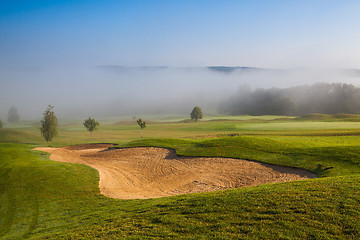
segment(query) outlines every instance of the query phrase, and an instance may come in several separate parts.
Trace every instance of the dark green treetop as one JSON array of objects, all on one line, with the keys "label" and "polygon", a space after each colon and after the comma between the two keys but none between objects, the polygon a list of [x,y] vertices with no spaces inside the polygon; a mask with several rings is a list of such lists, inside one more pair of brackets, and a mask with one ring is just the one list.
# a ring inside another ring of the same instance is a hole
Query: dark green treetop
[{"label": "dark green treetop", "polygon": [[83,124],[90,133],[90,136],[95,129],[96,131],[97,126],[99,126],[99,123],[97,122],[96,121],[94,118],[89,117]]},{"label": "dark green treetop", "polygon": [[203,116],[202,111],[200,107],[196,106],[196,108],[195,106],[191,113],[191,119],[195,120],[196,122],[198,119],[202,119]]},{"label": "dark green treetop", "polygon": [[56,136],[57,136],[58,131],[57,133],[58,122],[53,110],[53,106],[49,105],[45,112],[43,114],[43,118],[41,121],[41,125],[40,130],[42,135],[47,142],[48,143]]}]

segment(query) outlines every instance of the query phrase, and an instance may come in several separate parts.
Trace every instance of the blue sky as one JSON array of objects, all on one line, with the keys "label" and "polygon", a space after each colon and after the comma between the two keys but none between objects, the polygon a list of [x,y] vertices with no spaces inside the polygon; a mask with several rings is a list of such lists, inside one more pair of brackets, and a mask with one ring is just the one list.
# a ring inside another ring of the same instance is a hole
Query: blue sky
[{"label": "blue sky", "polygon": [[0,4],[0,64],[4,66],[29,66],[46,67],[54,65],[77,65],[81,66],[114,65],[141,66],[145,65],[194,66],[222,65],[279,68],[311,66],[349,67],[360,68],[360,13],[360,2],[343,0],[309,1],[268,1],[264,0],[240,1],[185,0],[179,1],[150,1],[80,0],[76,1],[26,0],[2,0]]},{"label": "blue sky", "polygon": [[[328,72],[329,68],[360,68],[360,1],[356,0],[180,0],[147,0],[0,0],[0,119],[6,119],[8,109],[13,106],[17,107],[21,116],[38,118],[49,104],[53,104],[60,117],[80,115],[86,117],[102,113],[120,115],[127,109],[139,114],[145,109],[179,106],[185,108],[203,104],[214,106],[216,102],[229,96],[243,84],[247,84],[254,88],[285,87],[314,83],[319,81],[352,83],[359,86],[359,79],[341,76]],[[99,69],[102,65],[191,67],[196,66],[242,66],[283,69],[311,69],[311,72],[274,75],[214,74],[203,70],[191,71],[179,68],[155,71],[133,71],[115,74]],[[320,73],[312,69],[322,69]]]}]

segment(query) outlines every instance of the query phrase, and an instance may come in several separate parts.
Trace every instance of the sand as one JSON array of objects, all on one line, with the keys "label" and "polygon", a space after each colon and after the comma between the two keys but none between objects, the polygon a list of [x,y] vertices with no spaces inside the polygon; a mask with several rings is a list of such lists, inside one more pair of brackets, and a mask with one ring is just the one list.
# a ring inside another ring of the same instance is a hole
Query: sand
[{"label": "sand", "polygon": [[267,183],[273,183],[286,182],[296,180],[303,180],[316,177],[316,175],[306,170],[297,168],[280,166],[238,159],[211,157],[185,157],[176,155],[175,151],[167,149],[150,147],[111,149],[112,144],[88,144],[59,148],[39,147],[34,150],[49,152],[51,160],[63,162],[86,164],[98,170],[100,176],[99,187],[102,194],[111,198],[128,199],[137,199],[156,198],[184,194],[205,192],[250,186],[254,186]]}]

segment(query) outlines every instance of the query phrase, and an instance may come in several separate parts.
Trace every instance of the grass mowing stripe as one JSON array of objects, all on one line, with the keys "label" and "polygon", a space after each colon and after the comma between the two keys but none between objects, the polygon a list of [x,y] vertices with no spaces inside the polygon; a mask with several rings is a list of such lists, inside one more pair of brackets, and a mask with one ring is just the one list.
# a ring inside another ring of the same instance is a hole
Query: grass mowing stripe
[{"label": "grass mowing stripe", "polygon": [[[0,169],[11,169],[7,175],[1,174],[1,185],[7,187],[2,189],[0,199],[5,203],[1,209],[0,220],[2,227],[2,233],[6,239],[10,238],[21,238],[33,235],[34,231],[38,231],[42,228],[52,228],[48,221],[44,221],[44,216],[51,214],[50,218],[67,212],[66,207],[71,199],[84,197],[84,201],[89,195],[92,196],[99,194],[97,172],[92,168],[80,165],[60,163],[49,160],[47,156],[43,156],[38,152],[32,151],[32,146],[13,144],[0,144]],[[69,218],[63,222],[60,217],[56,222],[57,226],[61,221],[64,225],[69,224]],[[64,201],[67,195],[70,199]]]},{"label": "grass mowing stripe", "polygon": [[9,174],[11,171],[11,169],[7,167],[1,166],[0,173],[0,180],[1,178],[0,185],[0,190],[1,202],[0,206],[3,213],[3,218],[0,225],[0,237],[3,236],[9,232],[13,221],[16,209],[15,206],[15,198],[14,194],[11,190],[11,183],[10,179]]}]

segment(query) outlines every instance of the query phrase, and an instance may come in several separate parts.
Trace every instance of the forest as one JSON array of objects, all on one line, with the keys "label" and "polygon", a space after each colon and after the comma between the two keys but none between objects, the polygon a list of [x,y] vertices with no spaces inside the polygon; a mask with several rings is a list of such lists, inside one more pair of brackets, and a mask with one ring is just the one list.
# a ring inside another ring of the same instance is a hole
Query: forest
[{"label": "forest", "polygon": [[222,114],[239,115],[299,115],[304,115],[312,113],[333,114],[343,113],[356,114],[360,113],[360,88],[350,84],[338,83],[315,83],[317,84],[293,87],[281,89],[277,88],[265,89],[257,89],[253,90],[248,86],[245,85],[240,87],[236,94],[225,100],[220,103],[218,111]]}]

